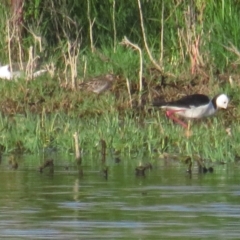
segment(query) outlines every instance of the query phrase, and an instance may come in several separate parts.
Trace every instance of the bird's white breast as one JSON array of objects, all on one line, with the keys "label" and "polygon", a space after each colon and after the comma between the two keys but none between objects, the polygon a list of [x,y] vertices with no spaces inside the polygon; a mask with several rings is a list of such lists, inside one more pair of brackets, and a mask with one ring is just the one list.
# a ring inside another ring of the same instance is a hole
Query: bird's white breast
[{"label": "bird's white breast", "polygon": [[210,116],[214,114],[215,114],[216,110],[213,105],[212,102],[208,103],[208,104],[196,107],[194,106],[190,106],[190,108],[187,108],[182,111],[179,111],[175,113],[177,114],[184,117],[189,118],[200,118]]}]

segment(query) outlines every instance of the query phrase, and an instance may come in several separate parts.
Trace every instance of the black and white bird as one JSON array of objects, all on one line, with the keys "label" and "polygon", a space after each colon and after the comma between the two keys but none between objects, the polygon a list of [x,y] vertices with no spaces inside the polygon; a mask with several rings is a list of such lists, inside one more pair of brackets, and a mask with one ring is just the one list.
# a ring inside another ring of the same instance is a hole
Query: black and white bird
[{"label": "black and white bird", "polygon": [[174,114],[190,119],[197,119],[214,115],[217,111],[217,110],[221,108],[226,109],[228,105],[229,101],[229,99],[227,95],[223,94],[219,94],[214,97],[211,99],[207,96],[203,94],[192,94],[194,95],[189,95],[182,98],[178,100],[170,102],[158,103],[157,102],[153,103],[153,106],[156,106],[161,108],[166,109],[166,116],[176,122],[177,122],[184,127],[187,128],[187,124],[175,117]]}]

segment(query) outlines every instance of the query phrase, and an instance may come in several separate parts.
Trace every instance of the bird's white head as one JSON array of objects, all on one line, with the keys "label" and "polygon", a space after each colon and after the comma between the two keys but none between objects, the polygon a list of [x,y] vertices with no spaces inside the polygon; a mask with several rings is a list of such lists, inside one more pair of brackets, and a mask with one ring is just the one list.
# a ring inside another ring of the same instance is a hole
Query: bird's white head
[{"label": "bird's white head", "polygon": [[226,109],[228,105],[229,101],[229,100],[228,96],[224,94],[221,94],[217,96],[216,99],[216,104],[217,108],[221,108]]}]

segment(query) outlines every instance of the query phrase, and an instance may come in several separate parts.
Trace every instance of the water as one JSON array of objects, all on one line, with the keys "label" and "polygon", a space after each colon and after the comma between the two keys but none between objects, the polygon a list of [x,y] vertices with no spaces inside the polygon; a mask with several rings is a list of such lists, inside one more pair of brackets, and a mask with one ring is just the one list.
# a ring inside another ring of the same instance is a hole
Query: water
[{"label": "water", "polygon": [[32,166],[21,161],[17,170],[12,170],[9,166],[7,160],[2,160],[0,167],[0,233],[1,239],[104,239],[226,239],[239,239],[240,233],[240,186],[239,165],[226,165],[214,167],[214,173],[199,174],[195,170],[191,178],[185,172],[187,166],[176,164],[169,164],[165,165],[156,161],[152,170],[146,172],[145,177],[135,177],[135,165],[127,164],[123,161],[118,164],[109,164],[109,175],[107,181],[99,172],[100,166],[83,166],[83,176],[80,176],[73,166],[66,170],[62,164],[56,164],[53,175],[46,168],[43,173],[37,171],[36,165]]}]

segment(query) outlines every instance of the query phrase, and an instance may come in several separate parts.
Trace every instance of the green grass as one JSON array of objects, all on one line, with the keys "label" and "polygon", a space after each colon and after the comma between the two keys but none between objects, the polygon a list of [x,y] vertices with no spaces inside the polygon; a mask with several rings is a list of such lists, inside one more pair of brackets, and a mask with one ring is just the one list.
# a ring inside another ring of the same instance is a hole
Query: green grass
[{"label": "green grass", "polygon": [[[79,117],[77,112],[74,117],[64,112],[58,113],[47,113],[43,111],[41,114],[33,114],[29,112],[25,115],[21,114],[16,114],[12,116],[0,116],[0,125],[1,133],[0,138],[1,144],[5,149],[5,153],[15,152],[26,153],[33,153],[40,152],[44,149],[52,149],[64,153],[74,153],[73,133],[78,131],[81,148],[85,155],[99,154],[101,147],[99,143],[101,138],[107,142],[108,153],[117,153],[123,156],[134,157],[142,156],[146,155],[150,158],[158,159],[165,152],[182,156],[191,156],[198,155],[207,160],[216,161],[233,161],[239,153],[239,149],[238,145],[240,128],[235,124],[226,126],[232,128],[232,136],[228,136],[225,129],[224,112],[213,118],[204,120],[200,122],[193,123],[191,128],[192,136],[186,138],[184,129],[165,118],[164,113],[156,111],[155,113],[147,116],[134,116],[134,111],[129,110],[121,114],[113,109],[111,109],[93,117],[83,116]],[[99,102],[105,101],[113,96],[102,96]]]},{"label": "green grass", "polygon": [[[39,55],[44,63],[53,61],[56,68],[56,77],[44,76],[28,82],[24,78],[17,81],[0,81],[0,113],[0,133],[1,152],[6,153],[39,153],[44,149],[51,149],[64,153],[74,153],[73,133],[78,131],[81,148],[84,154],[89,156],[99,154],[101,147],[99,143],[102,138],[106,141],[109,154],[140,158],[146,157],[158,161],[164,152],[181,156],[193,156],[198,155],[207,160],[216,161],[232,161],[240,155],[238,144],[240,136],[239,119],[240,109],[238,105],[239,91],[237,86],[233,88],[229,85],[228,81],[220,82],[218,73],[239,74],[239,70],[231,68],[239,58],[235,54],[225,49],[222,45],[228,45],[228,40],[237,46],[239,42],[239,31],[238,22],[240,7],[232,1],[209,2],[205,1],[196,1],[193,9],[196,15],[192,31],[187,24],[184,15],[189,7],[187,2],[183,1],[177,6],[174,1],[165,1],[163,49],[163,74],[155,70],[148,56],[144,45],[137,6],[134,2],[118,2],[116,17],[117,43],[116,52],[113,51],[113,31],[112,12],[99,1],[91,1],[91,19],[96,19],[93,29],[93,39],[97,52],[90,52],[89,29],[88,20],[86,14],[86,3],[82,7],[76,0],[70,7],[63,5],[53,5],[56,9],[49,15],[49,9],[37,2],[26,3],[24,15],[26,27],[30,27],[33,32],[42,37],[43,51],[39,52],[39,44],[26,29],[21,44],[24,62],[28,60],[28,50],[30,46],[35,46],[35,55]],[[192,123],[192,136],[186,139],[184,129],[166,119],[163,112],[157,110],[150,113],[146,110],[156,92],[165,96],[175,96],[176,92],[171,92],[172,88],[184,94],[207,90],[206,94],[212,95],[223,91],[231,97],[230,111],[218,113],[216,117],[204,120],[199,123]],[[67,55],[67,44],[69,40],[78,42],[80,52],[77,64],[78,83],[89,77],[94,77],[102,74],[113,73],[120,77],[116,87],[111,91],[99,96],[60,87],[59,82],[71,81],[63,76],[64,60]],[[158,62],[160,54],[161,1],[141,1],[142,5],[146,35],[148,44],[154,59]],[[139,55],[134,49],[125,47],[119,44],[125,35],[143,50],[144,99],[145,103],[145,109],[131,108],[125,78],[129,79],[131,90],[132,103],[135,107],[139,96]],[[2,50],[0,54],[0,62],[8,63],[8,50],[6,44],[6,24],[9,17],[5,10],[5,5],[0,4],[0,13],[3,13],[0,22],[0,45]],[[195,36],[200,36],[199,55],[203,62],[196,76],[189,74],[191,65],[190,60],[189,46],[194,43]],[[10,55],[14,61],[19,61],[19,52],[13,41]],[[188,45],[184,42],[192,33],[196,34]],[[165,72],[172,73],[176,77],[165,77]],[[232,136],[226,134],[226,128],[231,128]],[[76,34],[80,31],[82,40],[77,39]],[[197,87],[190,83],[193,79]],[[55,32],[60,33],[57,39]],[[68,14],[65,9],[71,9]],[[37,21],[42,18],[42,22]]]},{"label": "green grass", "polygon": [[[90,53],[89,76],[94,76],[94,70],[98,74],[105,73],[112,69],[113,73],[119,70],[120,80],[115,89],[98,96],[94,94],[66,89],[60,87],[57,79],[46,76],[40,77],[33,81],[27,82],[23,78],[16,81],[2,81],[0,88],[1,99],[0,134],[1,149],[3,153],[41,153],[45,148],[63,153],[74,154],[73,132],[78,132],[80,145],[84,156],[99,156],[101,147],[100,140],[104,139],[107,144],[108,154],[112,156],[118,155],[127,156],[127,158],[142,158],[158,160],[165,153],[178,155],[180,161],[183,156],[194,156],[198,155],[205,160],[218,161],[233,161],[240,153],[238,145],[240,133],[239,123],[238,88],[231,88],[227,82],[221,85],[216,85],[216,79],[210,79],[209,84],[211,95],[220,92],[226,92],[231,97],[230,110],[226,112],[222,111],[212,118],[206,119],[200,122],[193,122],[191,129],[193,135],[186,139],[185,130],[168,120],[160,109],[148,113],[149,103],[146,103],[145,109],[130,108],[128,95],[125,80],[126,75],[130,75],[129,79],[132,86],[138,82],[136,73],[138,64],[135,52],[125,52],[121,46],[117,53],[110,56],[110,51],[104,50],[105,55],[122,63],[122,68],[127,64],[135,61],[135,68],[121,72],[119,67],[109,62],[101,65],[101,60]],[[232,136],[227,135],[226,128],[231,128]],[[151,75],[147,71],[143,74],[151,80]],[[132,95],[134,100],[138,97],[138,91]],[[144,92],[151,95],[147,87]]]}]

